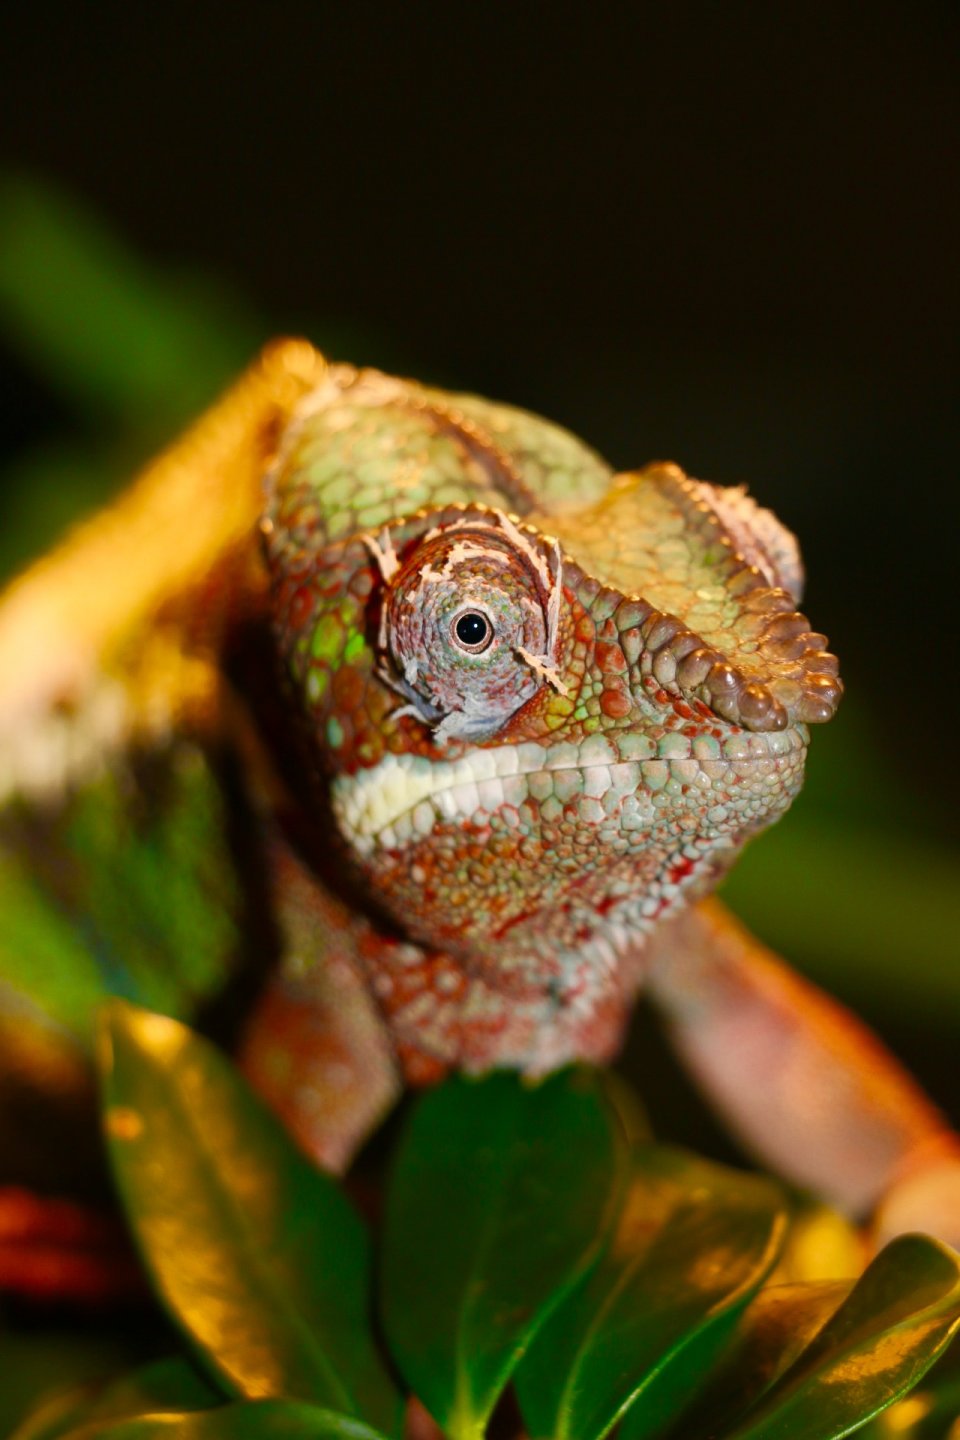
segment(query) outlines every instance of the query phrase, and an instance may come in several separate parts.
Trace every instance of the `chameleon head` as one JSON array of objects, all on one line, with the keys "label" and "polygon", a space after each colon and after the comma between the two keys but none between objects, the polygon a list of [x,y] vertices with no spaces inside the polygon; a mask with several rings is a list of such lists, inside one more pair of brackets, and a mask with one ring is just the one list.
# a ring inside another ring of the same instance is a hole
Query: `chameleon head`
[{"label": "chameleon head", "polygon": [[278,644],[321,769],[328,776],[338,830],[384,903],[410,936],[485,965],[534,967],[593,942],[618,949],[694,893],[709,889],[746,839],[782,813],[801,784],[808,723],[829,719],[841,695],[836,662],[796,608],[802,579],[796,544],[785,528],[741,492],[690,480],[670,464],[618,476],[563,430],[521,412],[343,367],[332,369],[289,426],[269,480],[264,527]]}]

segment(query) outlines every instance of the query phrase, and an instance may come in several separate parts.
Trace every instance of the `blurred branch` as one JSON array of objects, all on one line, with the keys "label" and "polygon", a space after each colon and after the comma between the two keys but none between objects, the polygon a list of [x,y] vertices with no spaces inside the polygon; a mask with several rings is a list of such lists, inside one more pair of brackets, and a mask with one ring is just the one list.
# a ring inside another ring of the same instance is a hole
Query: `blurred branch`
[{"label": "blurred branch", "polygon": [[817,815],[795,817],[747,853],[725,888],[725,898],[769,942],[792,958],[809,957],[812,977],[852,995],[867,994],[879,1009],[953,1031],[960,1004],[960,967],[952,959],[960,932],[959,855],[919,841],[899,839],[896,832],[841,823],[829,826]]},{"label": "blurred branch", "polygon": [[0,179],[0,326],[16,350],[63,396],[95,423],[141,429],[159,439],[202,407],[256,349],[266,334],[242,302],[214,280],[161,272],[146,264],[83,206],[37,179],[9,175]]}]

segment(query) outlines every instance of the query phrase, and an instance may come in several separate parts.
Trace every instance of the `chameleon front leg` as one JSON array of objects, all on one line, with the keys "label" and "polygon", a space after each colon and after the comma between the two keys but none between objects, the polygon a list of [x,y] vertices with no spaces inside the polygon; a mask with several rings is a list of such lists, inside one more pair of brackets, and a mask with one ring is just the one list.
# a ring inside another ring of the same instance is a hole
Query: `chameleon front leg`
[{"label": "chameleon front leg", "polygon": [[363,949],[374,940],[371,925],[318,883],[281,837],[275,833],[267,849],[275,920],[281,936],[282,957],[248,1024],[241,1048],[241,1065],[256,1090],[280,1118],[306,1154],[335,1173],[344,1172],[358,1148],[398,1100],[402,1081],[387,1030],[364,981]]},{"label": "chameleon front leg", "polygon": [[792,972],[739,925],[717,901],[707,901],[676,918],[651,942],[649,988],[681,1056],[712,1102],[748,1147],[794,1183],[813,1189],[853,1217],[870,1219],[873,1240],[878,1244],[905,1230],[924,1230],[960,1246],[960,1139],[907,1073],[862,1023],[832,999]]}]

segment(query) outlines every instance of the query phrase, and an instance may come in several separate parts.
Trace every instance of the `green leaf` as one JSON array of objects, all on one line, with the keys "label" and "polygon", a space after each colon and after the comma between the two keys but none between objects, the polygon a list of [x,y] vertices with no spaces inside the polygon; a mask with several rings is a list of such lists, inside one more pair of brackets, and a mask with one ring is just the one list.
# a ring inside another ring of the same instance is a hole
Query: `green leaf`
[{"label": "green leaf", "polygon": [[383,1318],[392,1353],[408,1383],[445,1431],[456,1439],[479,1436],[513,1369],[542,1319],[593,1259],[617,1208],[624,1172],[625,1148],[619,1124],[595,1075],[580,1069],[565,1071],[534,1087],[502,1072],[479,1082],[456,1078],[418,1101],[402,1143],[388,1187],[383,1282]]},{"label": "green leaf", "polygon": [[102,1381],[58,1396],[41,1407],[18,1428],[10,1440],[59,1440],[78,1427],[160,1410],[173,1409],[197,1409],[222,1405],[224,1397],[210,1386],[187,1361],[178,1357],[159,1361],[118,1379]]},{"label": "green leaf", "polygon": [[113,1165],[134,1232],[159,1294],[214,1371],[236,1393],[251,1397],[304,1398],[392,1430],[400,1400],[376,1353],[368,1320],[369,1240],[360,1221],[332,1179],[310,1165],[218,1051],[177,1022],[116,1001],[107,1007],[103,1029],[105,1122]]},{"label": "green leaf", "polygon": [[97,1423],[73,1430],[65,1440],[136,1440],[160,1440],[166,1436],[173,1440],[385,1440],[381,1433],[349,1417],[302,1403],[277,1400],[264,1400],[227,1405],[215,1410],[196,1413],[187,1412],[146,1415],[104,1427]]},{"label": "green leaf", "polygon": [[843,1303],[793,1363],[735,1428],[723,1431],[726,1440],[829,1440],[846,1435],[911,1389],[941,1353],[960,1322],[960,1258],[946,1246],[924,1236],[910,1235],[893,1240],[872,1262]]},{"label": "green leaf", "polygon": [[762,1178],[729,1170],[662,1147],[644,1146],[635,1153],[631,1181],[611,1245],[595,1269],[552,1316],[517,1373],[517,1390],[529,1433],[559,1440],[597,1440],[625,1415],[621,1435],[631,1440],[660,1432],[683,1407],[727,1338],[738,1315],[775,1262],[786,1228],[786,1216],[779,1188]]},{"label": "green leaf", "polygon": [[199,1409],[222,1405],[224,1397],[221,1391],[215,1389],[201,1376],[190,1362],[180,1357],[172,1357],[158,1361],[135,1372],[112,1381],[101,1394],[96,1405],[97,1418],[113,1418],[154,1409]]}]

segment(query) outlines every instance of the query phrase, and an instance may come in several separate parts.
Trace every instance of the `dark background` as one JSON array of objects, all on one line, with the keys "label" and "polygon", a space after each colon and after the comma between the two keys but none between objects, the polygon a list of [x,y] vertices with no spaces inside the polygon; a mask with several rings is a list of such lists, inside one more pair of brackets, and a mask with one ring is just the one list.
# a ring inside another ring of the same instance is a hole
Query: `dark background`
[{"label": "dark background", "polygon": [[[337,354],[508,399],[562,420],[623,466],[662,456],[716,482],[745,482],[802,536],[810,575],[807,610],[843,657],[849,693],[840,719],[814,746],[808,800],[746,863],[738,897],[764,932],[877,1022],[951,1103],[959,1010],[956,812],[960,799],[955,721],[958,407],[958,40],[960,9],[954,4],[391,5],[288,3],[24,6],[5,16],[0,57],[0,134],[7,173],[74,199],[186,305],[200,283],[253,346],[274,332],[304,332]],[[23,324],[15,279],[0,294],[0,378],[12,524],[22,519],[25,551],[45,541],[71,510],[59,487],[24,483],[25,458],[55,444],[91,445],[111,424],[55,377]],[[58,268],[50,263],[41,286],[56,321]],[[90,319],[119,344],[99,304]]]}]

